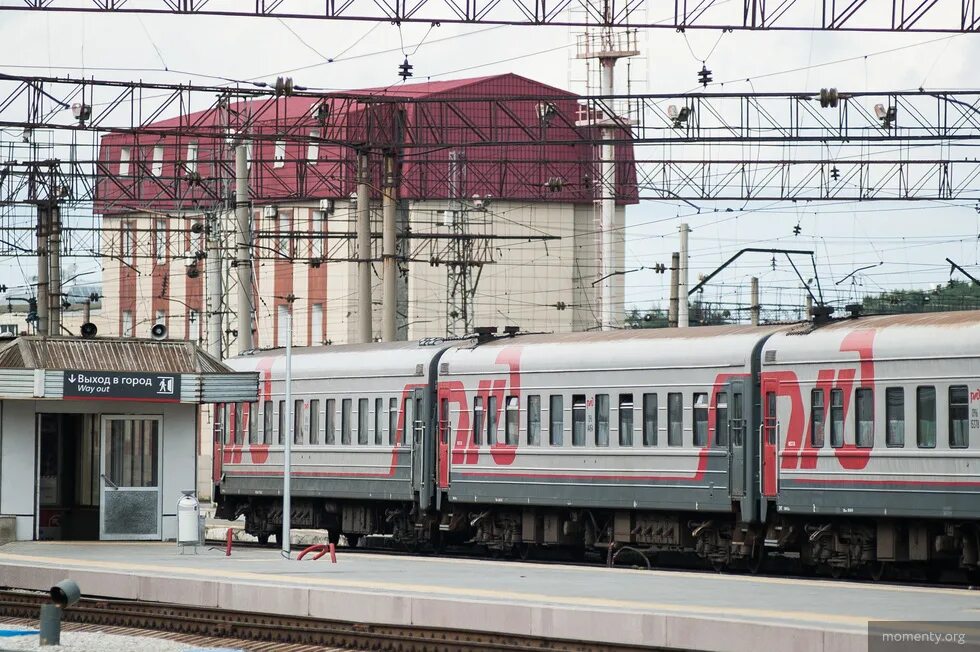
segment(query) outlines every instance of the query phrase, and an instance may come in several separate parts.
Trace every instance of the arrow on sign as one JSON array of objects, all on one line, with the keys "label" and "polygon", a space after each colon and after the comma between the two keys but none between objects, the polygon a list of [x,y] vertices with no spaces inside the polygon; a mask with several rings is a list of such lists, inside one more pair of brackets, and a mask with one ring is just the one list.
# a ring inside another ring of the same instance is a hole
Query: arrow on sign
[{"label": "arrow on sign", "polygon": [[70,375],[69,377],[69,381],[73,383],[74,383],[76,379],[74,375]]}]

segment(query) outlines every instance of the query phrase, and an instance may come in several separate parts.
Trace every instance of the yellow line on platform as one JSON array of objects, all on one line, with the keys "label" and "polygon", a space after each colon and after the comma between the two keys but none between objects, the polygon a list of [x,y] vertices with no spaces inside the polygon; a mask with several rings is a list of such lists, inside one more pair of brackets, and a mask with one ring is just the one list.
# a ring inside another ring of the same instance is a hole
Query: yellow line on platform
[{"label": "yellow line on platform", "polygon": [[160,574],[173,579],[201,578],[211,581],[234,579],[262,583],[276,582],[285,584],[287,588],[316,587],[343,588],[385,592],[403,597],[406,592],[417,594],[421,597],[455,596],[465,598],[499,600],[508,603],[522,601],[544,606],[592,607],[646,612],[756,619],[764,623],[775,619],[791,622],[844,625],[864,627],[873,616],[826,614],[814,612],[719,606],[558,595],[515,591],[454,587],[440,585],[356,580],[336,577],[332,578],[270,574],[210,568],[194,568],[121,562],[62,558],[54,560],[48,557],[7,553],[0,553],[0,561],[16,562],[86,571],[98,569],[114,573],[139,572]]}]

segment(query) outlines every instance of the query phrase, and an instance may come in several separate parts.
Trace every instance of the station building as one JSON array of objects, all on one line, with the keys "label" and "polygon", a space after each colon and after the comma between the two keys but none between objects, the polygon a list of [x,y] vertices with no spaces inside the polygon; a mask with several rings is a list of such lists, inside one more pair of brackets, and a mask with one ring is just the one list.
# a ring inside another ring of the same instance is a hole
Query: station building
[{"label": "station building", "polygon": [[[251,123],[249,178],[253,209],[254,345],[261,348],[284,345],[285,315],[292,312],[295,345],[357,342],[356,161],[355,143],[368,123],[385,122],[391,115],[368,116],[358,98],[419,100],[399,115],[415,138],[431,138],[431,150],[416,141],[399,162],[399,265],[397,326],[400,340],[452,334],[452,261],[460,255],[448,243],[463,229],[473,244],[466,256],[486,263],[469,269],[479,279],[471,304],[474,325],[517,325],[528,331],[569,332],[598,328],[598,152],[585,127],[575,126],[582,110],[574,94],[508,73],[484,78],[402,85],[312,97],[286,97]],[[100,334],[145,337],[154,323],[165,323],[172,336],[198,342],[215,351],[206,340],[208,231],[219,229],[222,250],[222,329],[222,354],[236,353],[235,235],[229,141],[192,135],[210,127],[224,129],[259,99],[148,124],[144,135],[116,134],[102,138],[95,210],[102,215],[104,266]],[[618,145],[616,228],[612,231],[615,270],[623,268],[625,207],[638,200],[632,146]],[[371,157],[374,335],[381,335],[381,156]],[[466,129],[482,134],[502,133],[510,143],[525,138],[527,145],[443,147],[439,139]],[[623,276],[613,278],[613,315],[623,314]],[[323,141],[287,142],[261,138],[287,130]],[[569,144],[539,144],[542,131],[552,140]],[[480,97],[474,104],[439,104]],[[209,212],[218,216],[211,226],[206,219]]]},{"label": "station building", "polygon": [[196,457],[202,441],[211,442],[211,433],[201,433],[199,410],[205,404],[256,400],[259,380],[255,374],[234,372],[189,342],[122,339],[24,336],[0,341],[0,530],[8,539],[133,540],[175,539],[177,502],[185,491],[194,491],[198,483]]}]

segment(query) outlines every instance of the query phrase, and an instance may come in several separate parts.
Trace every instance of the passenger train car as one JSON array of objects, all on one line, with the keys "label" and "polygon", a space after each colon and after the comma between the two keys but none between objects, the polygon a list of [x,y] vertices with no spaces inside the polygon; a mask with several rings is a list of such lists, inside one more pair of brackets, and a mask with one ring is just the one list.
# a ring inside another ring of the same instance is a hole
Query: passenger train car
[{"label": "passenger train car", "polygon": [[215,493],[221,517],[246,516],[246,530],[264,540],[280,528],[284,435],[293,432],[293,525],[328,528],[333,539],[383,533],[412,546],[471,541],[498,550],[525,552],[534,547],[592,548],[623,544],[646,550],[695,552],[719,568],[742,565],[756,570],[768,554],[788,555],[833,574],[903,563],[977,569],[980,517],[980,312],[858,318],[761,327],[733,326],[543,335],[482,336],[466,339],[294,349],[294,424],[285,424],[283,350],[259,351],[228,361],[234,369],[261,372],[259,403],[223,406],[215,448]]}]

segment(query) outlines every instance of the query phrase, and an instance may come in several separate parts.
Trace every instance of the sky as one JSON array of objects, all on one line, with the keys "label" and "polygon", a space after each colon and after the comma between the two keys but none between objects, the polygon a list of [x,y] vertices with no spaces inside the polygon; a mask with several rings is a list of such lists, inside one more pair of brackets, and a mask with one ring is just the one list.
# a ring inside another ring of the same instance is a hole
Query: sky
[{"label": "sky", "polygon": [[[298,85],[335,90],[396,84],[398,64],[407,56],[414,67],[416,82],[514,72],[549,84],[581,92],[582,62],[574,58],[575,27],[437,26],[267,18],[3,12],[0,22],[0,72],[217,84],[229,79],[274,81],[277,75],[291,75]],[[670,261],[680,222],[691,224],[691,285],[744,246],[814,249],[820,284],[827,296],[840,303],[889,289],[931,287],[950,279],[947,256],[973,272],[980,264],[980,213],[975,202],[697,203],[696,207],[680,201],[645,201],[627,209],[627,269],[627,303],[642,308],[666,303],[669,276],[645,268]],[[695,91],[702,63],[712,70],[715,82],[708,91],[811,92],[830,86],[846,91],[979,88],[980,34],[777,32],[734,32],[658,29],[640,33],[642,56],[630,61],[631,90],[660,93]],[[764,305],[799,305],[802,301],[800,282],[786,260],[756,253],[724,271],[703,291],[705,301],[747,303],[749,276],[760,276]],[[30,273],[31,260],[0,259],[0,284],[17,285]],[[652,19],[671,13],[673,2],[648,7]],[[619,92],[625,92],[625,67],[621,63]],[[78,260],[79,271],[92,269],[92,261]],[[962,156],[977,157],[972,146]]]}]

